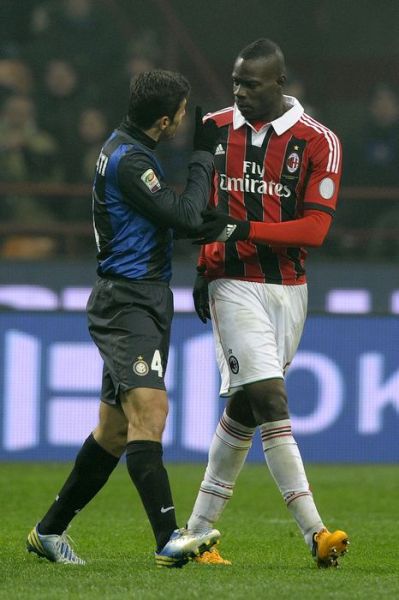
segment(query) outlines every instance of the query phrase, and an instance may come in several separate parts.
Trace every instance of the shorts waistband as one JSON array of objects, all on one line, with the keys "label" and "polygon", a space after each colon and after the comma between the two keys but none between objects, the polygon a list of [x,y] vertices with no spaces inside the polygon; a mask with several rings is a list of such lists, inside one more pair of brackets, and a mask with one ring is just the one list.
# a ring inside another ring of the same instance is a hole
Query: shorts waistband
[{"label": "shorts waistband", "polygon": [[130,285],[152,285],[156,286],[169,287],[169,282],[158,280],[136,279],[131,279],[119,276],[108,274],[103,274],[97,273],[98,280],[103,281],[108,281],[106,280],[115,281],[120,283],[124,283]]}]

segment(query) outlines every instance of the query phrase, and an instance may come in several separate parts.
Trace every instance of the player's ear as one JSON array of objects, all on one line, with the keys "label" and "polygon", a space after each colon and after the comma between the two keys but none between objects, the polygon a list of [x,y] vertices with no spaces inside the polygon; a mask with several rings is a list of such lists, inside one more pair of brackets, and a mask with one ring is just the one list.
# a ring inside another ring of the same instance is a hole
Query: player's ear
[{"label": "player's ear", "polygon": [[162,132],[164,130],[170,125],[171,121],[169,117],[165,115],[158,120],[159,122],[159,126]]},{"label": "player's ear", "polygon": [[277,80],[278,86],[279,84],[282,88],[285,85],[286,81],[286,75],[283,74],[279,76]]}]

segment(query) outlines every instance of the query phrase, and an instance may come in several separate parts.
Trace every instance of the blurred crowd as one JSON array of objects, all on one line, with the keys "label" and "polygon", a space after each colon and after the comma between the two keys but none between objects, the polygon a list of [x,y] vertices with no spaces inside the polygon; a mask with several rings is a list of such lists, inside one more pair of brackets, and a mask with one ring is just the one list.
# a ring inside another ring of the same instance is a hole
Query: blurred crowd
[{"label": "blurred crowd", "polygon": [[[106,10],[90,0],[70,0],[55,2],[37,2],[24,0],[19,2],[5,2],[2,7],[3,34],[0,43],[0,125],[1,139],[0,164],[1,182],[68,183],[91,182],[93,169],[101,144],[109,133],[110,124],[120,120],[126,107],[128,82],[130,77],[128,59],[123,38],[117,35]],[[26,219],[30,221],[81,219],[87,218],[87,201],[70,200],[64,201],[38,200],[27,193],[21,198],[10,196],[1,200],[0,211],[2,219]]]},{"label": "blurred crowd", "polygon": [[370,259],[398,260],[399,255],[399,93],[386,83],[380,82],[375,85],[366,101],[366,111],[363,120],[357,130],[343,136],[344,164],[343,185],[368,188],[368,194],[360,194],[342,204],[337,212],[337,226],[343,230],[338,248],[345,252],[361,258]]},{"label": "blurred crowd", "polygon": [[[42,232],[44,222],[56,232],[58,225],[90,224],[90,194],[62,194],[62,185],[90,184],[101,144],[110,132],[121,120],[127,108],[129,80],[138,72],[157,67],[168,68],[160,40],[151,28],[131,36],[126,29],[115,24],[111,3],[89,0],[2,0],[0,12],[0,187],[0,215],[3,226],[0,237],[0,253],[3,257],[40,258],[65,252],[60,236],[32,235],[32,226]],[[371,257],[397,258],[399,254],[399,202],[387,200],[380,189],[387,187],[399,187],[399,92],[385,81],[375,82],[355,127],[336,129],[332,112],[327,122],[321,106],[307,97],[306,83],[293,73],[289,73],[287,93],[298,97],[310,114],[326,123],[340,135],[344,148],[344,186],[376,187],[374,198],[347,200],[338,209],[335,232],[325,250],[332,255],[364,256],[364,237]],[[169,183],[179,188],[185,183],[187,161],[191,151],[191,120],[187,119],[170,147],[160,145],[159,151]],[[73,249],[75,253],[92,254],[95,250],[90,236],[82,236]],[[40,193],[40,184],[61,184],[57,194]],[[20,225],[18,231],[6,231],[7,222]],[[18,188],[6,184],[27,184]]]}]

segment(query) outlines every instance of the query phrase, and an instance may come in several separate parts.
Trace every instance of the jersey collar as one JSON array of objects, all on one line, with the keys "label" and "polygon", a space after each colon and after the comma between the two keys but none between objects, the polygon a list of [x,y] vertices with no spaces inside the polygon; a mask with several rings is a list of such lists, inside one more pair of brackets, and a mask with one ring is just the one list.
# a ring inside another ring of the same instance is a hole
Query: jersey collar
[{"label": "jersey collar", "polygon": [[122,131],[133,138],[133,141],[136,140],[143,144],[152,150],[156,149],[157,142],[151,138],[142,130],[125,118],[122,122],[118,129]]},{"label": "jersey collar", "polygon": [[[297,123],[304,113],[304,109],[298,100],[291,96],[284,95],[285,102],[290,108],[280,117],[268,123],[260,130],[256,133],[259,133],[271,125],[278,136],[281,135]],[[234,105],[233,120],[233,128],[235,130],[241,127],[245,124],[255,131],[253,127],[243,116],[236,105]]]}]

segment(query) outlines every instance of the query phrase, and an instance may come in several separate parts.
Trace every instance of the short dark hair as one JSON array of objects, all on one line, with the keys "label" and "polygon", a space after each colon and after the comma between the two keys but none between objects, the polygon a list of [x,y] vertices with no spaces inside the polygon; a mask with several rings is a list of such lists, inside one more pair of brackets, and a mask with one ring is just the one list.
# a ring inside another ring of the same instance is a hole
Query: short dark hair
[{"label": "short dark hair", "polygon": [[130,94],[128,110],[128,116],[129,120],[139,127],[146,129],[150,127],[161,117],[167,115],[172,121],[183,99],[188,97],[190,90],[190,84],[184,76],[179,73],[158,69],[140,73],[130,82]]},{"label": "short dark hair", "polygon": [[280,54],[282,58],[283,54],[279,46],[274,42],[269,39],[265,38],[261,38],[253,42],[241,50],[238,56],[245,60],[261,58],[267,58],[273,55]]}]

